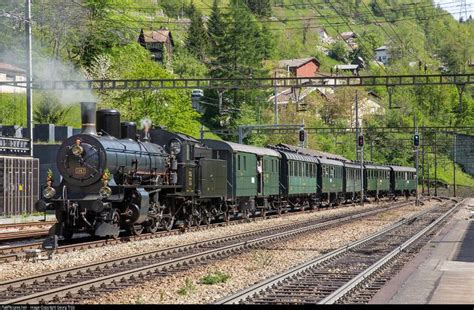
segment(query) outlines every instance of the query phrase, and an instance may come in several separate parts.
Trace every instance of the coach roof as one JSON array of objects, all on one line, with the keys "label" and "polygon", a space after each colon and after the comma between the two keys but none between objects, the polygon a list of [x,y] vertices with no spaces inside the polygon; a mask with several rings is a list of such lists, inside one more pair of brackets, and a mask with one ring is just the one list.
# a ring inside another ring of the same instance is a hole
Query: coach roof
[{"label": "coach roof", "polygon": [[290,152],[280,151],[279,152],[287,159],[288,159],[306,162],[319,163],[318,159],[314,157],[300,154]]},{"label": "coach roof", "polygon": [[277,152],[267,148],[257,147],[249,145],[240,144],[226,141],[213,140],[209,139],[202,140],[205,145],[211,148],[221,150],[226,150],[230,152],[243,152],[255,154],[261,156],[271,156],[280,158],[282,156]]},{"label": "coach roof", "polygon": [[391,169],[393,169],[393,171],[400,172],[416,172],[416,169],[412,167],[396,166],[390,166]]}]

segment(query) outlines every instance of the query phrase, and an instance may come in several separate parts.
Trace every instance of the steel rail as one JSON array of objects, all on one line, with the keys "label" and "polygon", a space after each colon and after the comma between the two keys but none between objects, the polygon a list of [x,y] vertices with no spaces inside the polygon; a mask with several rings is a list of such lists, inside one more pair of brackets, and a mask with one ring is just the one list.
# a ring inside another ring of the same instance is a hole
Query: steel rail
[{"label": "steel rail", "polygon": [[50,230],[39,230],[35,229],[37,230],[18,231],[2,232],[0,234],[0,241],[8,241],[20,239],[33,238],[43,237],[48,235],[49,231]]},{"label": "steel rail", "polygon": [[344,285],[328,296],[319,302],[318,304],[333,304],[350,292],[354,288],[359,285],[384,266],[391,261],[402,252],[409,247],[416,241],[426,234],[426,233],[437,225],[456,210],[466,200],[463,200],[455,205],[455,206],[441,216],[429,225],[420,231],[400,246],[372,265],[364,271]]},{"label": "steel rail", "polygon": [[[306,224],[299,227],[276,233],[272,233],[275,229],[262,229],[256,232],[270,234],[248,240],[238,241],[229,245],[218,246],[217,243],[222,242],[236,240],[245,235],[252,237],[258,235],[255,231],[227,237],[208,240],[187,245],[164,249],[98,263],[85,266],[81,266],[20,279],[11,280],[0,283],[0,290],[14,290],[14,286],[23,291],[29,285],[41,285],[40,281],[53,281],[62,277],[66,280],[71,277],[73,272],[85,274],[90,274],[91,270],[103,270],[98,268],[112,268],[109,266],[126,265],[134,261],[139,262],[141,257],[148,257],[159,254],[164,255],[167,260],[136,268],[130,267],[131,269],[93,279],[82,281],[59,287],[38,292],[28,295],[1,301],[0,304],[29,303],[35,303],[71,295],[92,288],[120,281],[124,278],[137,277],[143,277],[147,274],[164,270],[168,268],[178,268],[182,266],[210,260],[240,252],[247,249],[268,243],[293,237],[303,233],[307,233],[334,225],[387,211],[411,203],[410,200],[400,205],[361,213],[340,218],[317,223],[310,225]],[[196,248],[205,249],[197,253],[186,255],[186,249]],[[165,255],[178,252],[184,255],[177,258],[167,259]]]},{"label": "steel rail", "polygon": [[222,299],[217,301],[216,304],[235,304],[245,300],[253,296],[259,292],[262,292],[274,286],[279,286],[277,285],[286,279],[294,277],[303,272],[315,266],[323,263],[371,241],[411,221],[440,207],[440,205],[436,205],[436,206],[418,213],[410,217],[392,225],[381,231],[373,234],[361,240],[356,241],[326,254],[319,256],[314,259],[294,267],[287,271],[276,275],[270,278],[238,292]]},{"label": "steel rail", "polygon": [[45,221],[39,222],[41,221],[37,221],[33,222],[29,222],[15,223],[10,223],[0,224],[0,230],[4,229],[13,228],[25,227],[42,226],[51,225],[56,223],[58,221]]},{"label": "steel rail", "polygon": [[[174,229],[170,231],[162,231],[152,234],[151,232],[136,236],[124,236],[117,239],[107,239],[91,241],[62,245],[57,248],[56,253],[64,253],[78,250],[95,248],[103,246],[112,245],[133,241],[138,241],[159,238],[183,233],[183,231],[179,229]],[[41,247],[42,242],[36,242],[27,244],[0,248],[0,262],[5,262],[14,261],[22,258],[25,256],[22,251],[30,249],[36,249]],[[223,226],[224,225],[236,225],[250,221],[248,219],[234,219],[228,222],[218,222],[207,225],[195,226],[187,228],[187,231],[196,231],[210,229]],[[297,215],[297,214],[313,212],[314,210],[305,208],[304,210],[294,211],[287,213],[281,215],[282,217]],[[266,215],[266,217],[259,216],[251,217],[251,221],[258,221],[273,218],[278,218],[280,215]],[[374,210],[377,208],[386,208],[389,202],[380,206],[376,206],[366,210]],[[343,208],[353,206],[353,204],[343,205],[336,208]]]}]

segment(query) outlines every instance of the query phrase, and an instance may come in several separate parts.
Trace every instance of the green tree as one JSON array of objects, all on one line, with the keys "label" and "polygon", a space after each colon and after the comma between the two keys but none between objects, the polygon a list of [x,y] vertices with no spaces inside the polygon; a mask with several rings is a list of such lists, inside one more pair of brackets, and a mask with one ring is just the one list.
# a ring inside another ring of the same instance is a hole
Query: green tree
[{"label": "green tree", "polygon": [[216,55],[216,60],[211,70],[212,77],[221,78],[229,78],[258,77],[265,74],[261,67],[261,63],[265,56],[265,49],[260,41],[260,28],[258,22],[250,12],[247,7],[235,2],[232,6],[224,24],[224,35],[222,38],[220,47]]},{"label": "green tree", "polygon": [[[103,105],[115,108],[121,111],[123,119],[139,122],[146,117],[152,120],[153,124],[166,127],[171,130],[184,133],[195,137],[199,137],[200,124],[198,120],[199,115],[192,109],[189,91],[183,90],[170,89],[157,91],[149,90],[130,90],[116,93],[115,96]],[[142,48],[139,44],[135,42],[121,47],[116,47],[111,50],[112,68],[118,75],[125,79],[166,79],[175,77],[167,71],[161,66],[150,59],[148,51]]]},{"label": "green tree", "polygon": [[218,0],[214,0],[213,3],[211,14],[207,23],[207,32],[209,40],[209,53],[212,57],[216,56],[221,45],[224,34],[224,27],[225,27],[220,10],[218,4]]},{"label": "green tree", "polygon": [[357,57],[362,57],[365,61],[369,61],[374,59],[375,52],[374,50],[382,45],[384,41],[383,37],[379,31],[368,30],[363,32],[362,34],[355,39],[358,47],[355,51],[351,53],[350,58],[353,59]]},{"label": "green tree", "polygon": [[185,44],[189,52],[197,57],[199,60],[204,61],[206,57],[206,53],[208,49],[208,41],[207,32],[205,28],[204,24],[202,20],[202,14],[195,7],[193,3],[190,4],[189,11],[191,22],[188,32]]},{"label": "green tree", "polygon": [[260,17],[267,17],[271,16],[272,10],[271,5],[271,1],[269,0],[245,0],[245,2],[249,9],[256,15]]},{"label": "green tree", "polygon": [[39,98],[39,99],[35,105],[35,109],[33,113],[33,122],[41,124],[48,124],[65,125],[67,115],[73,106],[65,106],[61,105],[58,99],[51,93],[44,92]]},{"label": "green tree", "polygon": [[343,41],[337,41],[337,42],[333,44],[330,50],[330,56],[335,59],[339,61],[347,61],[348,49],[346,45]]}]

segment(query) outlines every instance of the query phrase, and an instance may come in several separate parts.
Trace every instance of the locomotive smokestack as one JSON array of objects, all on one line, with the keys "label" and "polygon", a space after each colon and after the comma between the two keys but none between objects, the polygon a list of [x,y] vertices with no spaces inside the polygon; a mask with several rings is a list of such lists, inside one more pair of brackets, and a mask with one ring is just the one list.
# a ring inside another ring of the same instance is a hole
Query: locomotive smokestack
[{"label": "locomotive smokestack", "polygon": [[82,129],[82,133],[85,134],[97,135],[96,128],[96,102],[81,102],[81,111]]}]

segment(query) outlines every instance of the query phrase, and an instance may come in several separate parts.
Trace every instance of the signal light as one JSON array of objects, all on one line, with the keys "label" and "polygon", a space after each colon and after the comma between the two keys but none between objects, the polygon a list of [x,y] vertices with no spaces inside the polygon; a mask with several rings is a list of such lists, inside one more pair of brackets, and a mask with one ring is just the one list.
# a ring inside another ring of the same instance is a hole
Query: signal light
[{"label": "signal light", "polygon": [[306,135],[304,129],[303,129],[299,131],[299,140],[300,142],[304,142],[305,141],[305,137]]},{"label": "signal light", "polygon": [[413,142],[414,146],[418,147],[419,145],[419,136],[420,135],[416,134],[413,136]]},{"label": "signal light", "polygon": [[358,139],[358,143],[359,147],[363,147],[364,145],[364,137],[363,135],[359,135]]}]

